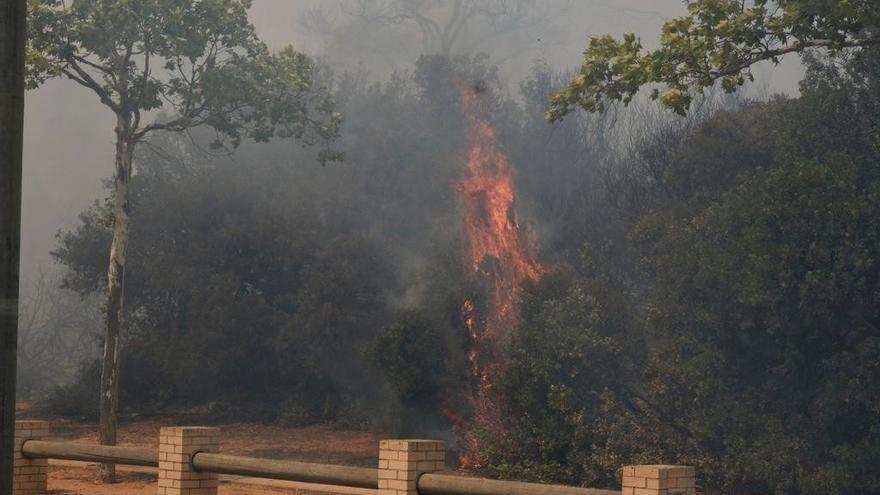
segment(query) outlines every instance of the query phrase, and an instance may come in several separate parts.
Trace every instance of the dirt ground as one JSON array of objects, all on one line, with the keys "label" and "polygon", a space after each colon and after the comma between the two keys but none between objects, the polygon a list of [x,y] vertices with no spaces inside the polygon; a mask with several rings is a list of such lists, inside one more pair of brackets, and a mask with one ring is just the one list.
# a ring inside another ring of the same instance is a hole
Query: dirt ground
[{"label": "dirt ground", "polygon": [[[50,471],[50,476],[48,486],[48,493],[54,495],[155,495],[157,491],[156,474],[123,472],[119,473],[119,483],[108,485],[97,484],[94,480],[94,468],[66,467],[53,466]],[[232,482],[223,482],[218,489],[218,495],[247,495],[290,494],[297,493],[297,489],[291,489],[264,487]]]},{"label": "dirt ground", "polygon": [[[330,426],[314,426],[293,428],[238,422],[198,426],[219,426],[222,433],[221,452],[259,457],[372,467],[376,465],[378,453],[378,442],[383,435],[362,431],[341,429]],[[156,493],[156,472],[147,468],[119,469],[120,483],[109,485],[95,484],[95,468],[89,465],[52,460],[49,481],[49,493],[69,495],[139,495]],[[34,410],[31,404],[23,403],[18,406],[18,416],[33,419],[44,419],[51,422],[53,439],[90,443],[97,443],[97,424],[61,418],[51,418]],[[164,426],[185,426],[193,423],[167,417],[122,422],[119,429],[119,446],[158,446],[159,427]],[[301,485],[279,482],[277,487],[265,486],[269,482],[258,480],[221,478],[220,495],[307,494]]]},{"label": "dirt ground", "polygon": [[[51,465],[48,486],[48,494],[53,495],[155,495],[157,491],[156,475],[152,473],[123,471],[118,473],[119,483],[109,485],[99,484],[94,481],[94,467],[75,467]],[[225,480],[221,478],[221,483],[218,489],[218,495],[363,495],[375,491],[359,489],[341,489],[335,490],[329,487],[323,488],[319,485],[300,484],[287,482],[273,482],[266,480],[243,479],[237,480]]]},{"label": "dirt ground", "polygon": [[[221,448],[224,453],[337,464],[347,464],[373,467],[378,456],[378,443],[381,436],[369,432],[338,429],[330,426],[315,426],[292,428],[246,423],[224,423],[208,425],[201,424],[197,426],[218,426],[221,430]],[[190,426],[192,422],[182,422],[173,418],[151,418],[121,424],[118,432],[119,446],[130,446],[158,447],[159,429],[163,426]],[[97,443],[97,425],[74,421],[54,419],[52,423],[54,436],[67,441]]]}]

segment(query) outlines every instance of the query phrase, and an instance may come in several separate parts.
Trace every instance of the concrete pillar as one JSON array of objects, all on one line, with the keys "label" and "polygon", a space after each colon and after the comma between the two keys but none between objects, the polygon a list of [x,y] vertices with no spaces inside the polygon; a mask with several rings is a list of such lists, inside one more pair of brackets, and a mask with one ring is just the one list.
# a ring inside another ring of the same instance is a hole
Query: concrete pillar
[{"label": "concrete pillar", "polygon": [[441,471],[445,469],[445,445],[444,441],[410,439],[412,440],[380,440],[379,464],[378,469],[378,495],[418,495],[417,486],[418,477],[423,473]]},{"label": "concrete pillar", "polygon": [[158,495],[216,495],[219,482],[217,473],[196,472],[192,466],[192,455],[198,452],[210,452],[215,453],[219,451],[220,437],[220,432],[218,428],[204,427],[164,427],[160,429]]},{"label": "concrete pillar", "polygon": [[688,466],[664,465],[637,465],[623,467],[622,486],[622,495],[696,495],[695,468]]},{"label": "concrete pillar", "polygon": [[44,440],[48,438],[50,427],[48,422],[32,420],[15,421],[13,464],[13,486],[12,491],[13,495],[43,495],[47,493],[48,466],[48,459],[26,459],[21,452],[22,444],[27,440]]}]

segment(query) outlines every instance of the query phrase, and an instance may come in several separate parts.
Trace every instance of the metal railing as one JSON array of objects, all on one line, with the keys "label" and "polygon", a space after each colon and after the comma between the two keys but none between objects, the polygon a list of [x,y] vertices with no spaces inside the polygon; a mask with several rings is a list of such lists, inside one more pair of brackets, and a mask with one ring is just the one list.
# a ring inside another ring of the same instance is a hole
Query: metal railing
[{"label": "metal railing", "polygon": [[[201,452],[197,452],[190,457],[193,468],[198,471],[233,475],[361,488],[378,489],[378,470],[358,467],[266,459]],[[429,495],[619,495],[619,491],[474,478],[447,474],[425,473],[418,478],[417,487],[420,494]],[[22,456],[32,459],[42,458],[155,467],[159,467],[159,450],[154,448],[139,448],[34,440],[26,440],[21,447]]]}]

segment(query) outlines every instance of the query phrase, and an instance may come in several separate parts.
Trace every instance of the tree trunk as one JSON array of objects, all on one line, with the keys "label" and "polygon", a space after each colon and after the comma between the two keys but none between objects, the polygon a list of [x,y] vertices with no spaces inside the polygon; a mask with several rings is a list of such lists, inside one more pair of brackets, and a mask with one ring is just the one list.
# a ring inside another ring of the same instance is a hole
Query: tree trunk
[{"label": "tree trunk", "polygon": [[0,494],[12,493],[16,372],[16,354],[17,348],[21,203],[23,103],[24,93],[25,0],[0,0]]},{"label": "tree trunk", "polygon": [[[117,137],[113,205],[113,234],[110,252],[107,281],[106,326],[101,381],[99,438],[102,445],[115,445],[117,438],[120,362],[120,336],[123,318],[123,290],[126,255],[129,238],[129,183],[131,175],[133,144],[130,139],[130,131],[128,121],[122,116],[118,116],[116,132]],[[102,482],[109,483],[115,482],[115,466],[111,464],[104,464],[99,467],[99,477]]]}]

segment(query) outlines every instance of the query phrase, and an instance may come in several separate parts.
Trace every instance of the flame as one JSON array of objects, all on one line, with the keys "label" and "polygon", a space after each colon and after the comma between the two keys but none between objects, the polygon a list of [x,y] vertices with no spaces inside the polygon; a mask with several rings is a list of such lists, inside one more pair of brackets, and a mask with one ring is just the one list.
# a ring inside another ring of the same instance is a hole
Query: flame
[{"label": "flame", "polygon": [[469,122],[469,151],[463,175],[455,185],[469,245],[467,264],[469,278],[475,287],[482,287],[487,292],[483,319],[473,300],[466,300],[462,306],[462,317],[471,339],[470,359],[472,384],[465,394],[473,415],[468,423],[458,415],[452,417],[462,444],[460,463],[464,469],[479,469],[483,462],[480,452],[479,437],[481,431],[498,435],[504,432],[503,422],[492,389],[492,379],[504,365],[497,345],[507,338],[517,321],[521,284],[527,280],[537,281],[545,271],[536,259],[535,251],[523,234],[515,205],[512,164],[506,155],[491,124],[482,116],[480,95],[477,89],[464,83],[456,83],[461,96],[461,107]]},{"label": "flame", "polygon": [[520,286],[526,280],[538,281],[545,269],[536,261],[533,247],[527,243],[519,224],[513,185],[513,168],[498,140],[494,128],[481,116],[479,92],[474,88],[459,82],[458,87],[461,94],[461,106],[469,121],[469,153],[464,175],[457,183],[457,191],[470,248],[470,276],[490,283],[489,316],[477,339],[498,339],[507,335],[516,321]]}]

